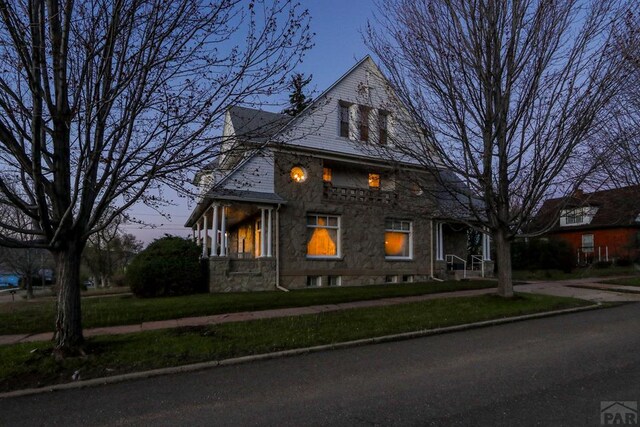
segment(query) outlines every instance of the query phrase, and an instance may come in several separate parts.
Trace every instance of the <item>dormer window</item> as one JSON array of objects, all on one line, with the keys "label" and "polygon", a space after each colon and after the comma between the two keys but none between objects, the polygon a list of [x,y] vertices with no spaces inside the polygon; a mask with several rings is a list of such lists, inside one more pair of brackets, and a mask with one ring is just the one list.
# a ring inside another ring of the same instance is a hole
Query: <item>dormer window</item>
[{"label": "dormer window", "polygon": [[588,207],[583,207],[563,209],[561,212],[560,221],[560,226],[574,226],[590,224],[598,209],[597,207],[593,207],[587,206]]}]

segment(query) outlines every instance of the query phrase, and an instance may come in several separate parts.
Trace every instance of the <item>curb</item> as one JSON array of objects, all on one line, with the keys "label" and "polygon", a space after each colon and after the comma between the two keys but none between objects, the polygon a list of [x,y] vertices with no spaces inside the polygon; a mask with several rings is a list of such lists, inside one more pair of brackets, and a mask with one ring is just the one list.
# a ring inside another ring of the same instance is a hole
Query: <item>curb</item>
[{"label": "curb", "polygon": [[0,399],[33,395],[66,390],[98,386],[179,373],[185,373],[218,367],[235,365],[313,353],[331,350],[352,348],[366,345],[398,341],[462,331],[555,316],[603,308],[602,302],[587,306],[580,307],[484,321],[459,325],[374,337],[342,342],[254,355],[250,355],[233,358],[144,371],[78,381],[39,388],[33,388],[0,393]]}]

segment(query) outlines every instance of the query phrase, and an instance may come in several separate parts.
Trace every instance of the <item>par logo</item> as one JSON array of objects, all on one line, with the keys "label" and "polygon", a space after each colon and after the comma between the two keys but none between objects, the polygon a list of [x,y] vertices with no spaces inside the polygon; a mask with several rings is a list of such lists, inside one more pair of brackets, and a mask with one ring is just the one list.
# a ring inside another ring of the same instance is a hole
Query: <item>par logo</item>
[{"label": "par logo", "polygon": [[633,426],[638,425],[638,406],[637,401],[601,401],[601,425],[609,426],[610,425],[622,425]]}]

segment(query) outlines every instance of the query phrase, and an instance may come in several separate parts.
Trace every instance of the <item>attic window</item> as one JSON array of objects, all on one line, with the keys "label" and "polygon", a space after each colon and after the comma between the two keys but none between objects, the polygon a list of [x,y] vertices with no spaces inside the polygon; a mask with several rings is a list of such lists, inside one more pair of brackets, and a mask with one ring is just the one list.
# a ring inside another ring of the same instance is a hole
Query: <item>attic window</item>
[{"label": "attic window", "polygon": [[342,101],[341,100],[339,104],[340,124],[340,136],[342,137],[349,138],[350,134],[350,122],[349,124],[350,119],[349,104]]},{"label": "attic window", "polygon": [[574,226],[590,224],[598,209],[599,208],[587,206],[583,207],[564,209],[561,211],[560,220],[560,226]]},{"label": "attic window", "polygon": [[370,108],[365,106],[359,105],[359,112],[360,116],[359,119],[360,137],[360,141],[367,142],[369,141],[369,118]]},{"label": "attic window", "polygon": [[388,113],[384,111],[379,111],[378,120],[378,125],[379,141],[380,145],[386,145],[388,141]]}]

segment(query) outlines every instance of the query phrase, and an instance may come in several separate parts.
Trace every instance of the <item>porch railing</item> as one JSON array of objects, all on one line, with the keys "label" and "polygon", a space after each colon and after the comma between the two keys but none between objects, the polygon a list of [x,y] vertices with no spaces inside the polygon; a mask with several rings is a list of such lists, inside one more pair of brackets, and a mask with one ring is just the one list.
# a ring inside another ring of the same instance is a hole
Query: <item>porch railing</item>
[{"label": "porch railing", "polygon": [[385,191],[374,189],[370,189],[343,187],[334,186],[330,183],[324,183],[323,191],[323,195],[325,199],[337,201],[354,202],[380,204],[391,204],[397,200],[397,193],[390,191]]}]

